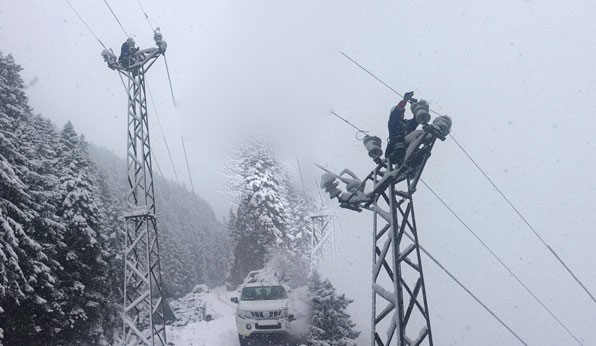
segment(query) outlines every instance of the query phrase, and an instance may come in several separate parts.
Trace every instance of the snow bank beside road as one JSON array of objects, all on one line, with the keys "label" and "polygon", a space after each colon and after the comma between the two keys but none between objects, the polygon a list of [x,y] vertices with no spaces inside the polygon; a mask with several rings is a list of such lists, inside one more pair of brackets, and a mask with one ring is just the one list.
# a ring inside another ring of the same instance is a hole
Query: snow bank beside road
[{"label": "snow bank beside road", "polygon": [[[203,293],[191,293],[184,297],[171,303],[173,309],[181,321],[167,326],[167,332],[168,342],[176,346],[239,346],[235,320],[235,305],[229,301],[230,297],[236,293],[226,291],[224,287],[219,287],[209,292]],[[208,313],[212,314],[213,319],[209,322],[202,320],[202,314],[201,309],[206,306]],[[182,316],[178,316],[181,312]]]}]

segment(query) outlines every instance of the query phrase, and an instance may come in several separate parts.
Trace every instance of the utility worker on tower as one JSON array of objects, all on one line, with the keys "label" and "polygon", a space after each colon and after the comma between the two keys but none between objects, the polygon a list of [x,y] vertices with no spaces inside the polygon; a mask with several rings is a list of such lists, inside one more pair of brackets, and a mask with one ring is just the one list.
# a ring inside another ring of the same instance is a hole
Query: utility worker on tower
[{"label": "utility worker on tower", "polygon": [[118,60],[118,61],[123,67],[127,68],[133,63],[134,63],[133,59],[133,55],[135,54],[138,49],[139,48],[135,48],[135,43],[134,38],[130,37],[122,44],[121,49],[121,54]]},{"label": "utility worker on tower", "polygon": [[405,138],[407,134],[415,130],[419,124],[415,116],[411,119],[404,120],[405,108],[409,100],[416,102],[413,98],[414,92],[407,92],[402,99],[391,111],[388,123],[389,138],[386,150],[386,156],[391,162],[400,166],[402,165],[406,150]]}]

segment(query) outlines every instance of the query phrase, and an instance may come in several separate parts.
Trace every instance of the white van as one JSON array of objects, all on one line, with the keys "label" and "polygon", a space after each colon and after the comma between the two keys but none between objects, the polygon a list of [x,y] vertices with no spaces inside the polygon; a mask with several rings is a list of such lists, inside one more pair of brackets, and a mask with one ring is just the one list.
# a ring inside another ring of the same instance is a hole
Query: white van
[{"label": "white van", "polygon": [[280,284],[271,284],[260,282],[251,282],[245,284],[241,290],[240,297],[232,297],[231,301],[238,304],[236,315],[236,322],[241,346],[248,345],[248,338],[261,335],[269,336],[272,334],[288,334],[290,329],[290,323],[294,320],[294,316],[288,313],[289,300],[286,287]]}]

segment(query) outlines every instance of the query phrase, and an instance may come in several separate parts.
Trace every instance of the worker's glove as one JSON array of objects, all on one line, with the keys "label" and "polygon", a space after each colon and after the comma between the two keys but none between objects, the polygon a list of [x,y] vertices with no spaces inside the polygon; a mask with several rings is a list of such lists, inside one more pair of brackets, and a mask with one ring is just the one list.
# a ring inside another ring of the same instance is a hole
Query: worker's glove
[{"label": "worker's glove", "polygon": [[406,92],[403,98],[403,99],[407,101],[411,99],[413,97],[414,93],[413,91],[409,91],[411,92]]}]

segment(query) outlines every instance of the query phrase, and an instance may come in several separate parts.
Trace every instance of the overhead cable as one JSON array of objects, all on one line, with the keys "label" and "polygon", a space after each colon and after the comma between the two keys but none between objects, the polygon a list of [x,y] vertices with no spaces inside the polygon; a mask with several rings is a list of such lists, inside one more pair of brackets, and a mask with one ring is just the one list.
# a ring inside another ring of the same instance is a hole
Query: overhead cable
[{"label": "overhead cable", "polygon": [[96,39],[103,48],[107,50],[107,48],[104,44],[98,37],[79,13],[74,7],[69,0],[65,0],[66,2],[73,11],[95,39]]},{"label": "overhead cable", "polygon": [[195,191],[193,181],[191,172],[188,159],[184,140],[182,136],[181,135],[181,140],[184,154],[189,178],[190,183],[191,187],[191,190],[193,194],[193,196],[195,195]]},{"label": "overhead cable", "polygon": [[[583,345],[581,342],[569,329],[536,295],[504,262],[471,228],[467,224],[424,180],[420,179],[420,180],[442,204],[446,209],[450,211],[452,215],[456,217],[459,222],[476,238],[480,243],[514,278],[543,308],[579,345]],[[316,165],[320,168],[324,169],[323,167]]]},{"label": "overhead cable", "polygon": [[159,164],[157,160],[157,158],[153,150],[152,149],[151,154],[153,158],[154,163],[155,161],[156,166],[161,177],[165,179],[165,176],[164,176]]},{"label": "overhead cable", "polygon": [[147,88],[152,104],[161,134],[164,141],[172,168],[178,185],[180,185],[180,181],[178,177],[177,171],[175,167],[169,146],[162,126],[160,121],[153,97],[151,91],[147,82],[147,80],[145,80],[145,81]]},{"label": "overhead cable", "polygon": [[403,98],[405,96],[400,93],[387,84],[367,69],[349,56],[343,52],[340,52],[343,56],[359,67],[364,71],[366,72],[375,79],[382,84],[399,96]]},{"label": "overhead cable", "polygon": [[[424,248],[420,245],[420,249],[442,270],[463,289],[467,293],[488,312],[501,324],[518,340],[523,344],[527,346],[527,343],[500,318],[485,304],[475,295],[462,283],[437,260]],[[444,205],[463,223],[463,220],[456,214],[445,203]],[[409,233],[404,233],[410,240],[414,241],[413,237]],[[314,164],[325,171],[330,172],[323,167],[319,165]],[[318,185],[315,178],[315,183],[318,187]],[[340,118],[342,116],[337,116]],[[463,224],[467,227],[465,223]],[[321,198],[322,201],[322,195]]]},{"label": "overhead cable", "polygon": [[103,0],[106,5],[117,22],[125,35],[128,39],[129,36],[124,28],[122,24],[111,7],[107,1],[108,0]]},{"label": "overhead cable", "polygon": [[[528,346],[528,344],[506,323],[499,317],[485,304],[475,295],[460,281],[450,272],[435,258],[423,247],[419,246],[420,250],[440,268],[444,272],[455,282],[469,295],[479,304],[494,318],[502,325],[519,341],[524,345]],[[415,241],[413,237],[409,233],[404,233],[411,241]]]},{"label": "overhead cable", "polygon": [[144,15],[144,16],[152,31],[154,31],[154,28],[149,19],[149,17],[144,8],[140,0],[137,0],[137,2],[140,8]]},{"label": "overhead cable", "polygon": [[554,256],[558,261],[589,296],[596,304],[596,299],[592,293],[588,289],[578,278],[574,273],[555,251],[540,235],[535,229],[521,213],[518,209],[494,182],[477,163],[456,139],[450,134],[451,138],[462,151],[470,160],[474,165],[490,183],[501,196],[509,205],[528,227],[540,241]]},{"label": "overhead cable", "polygon": [[353,128],[357,130],[356,137],[359,141],[360,140],[362,139],[357,136],[360,134],[368,135],[368,131],[365,131],[359,128],[355,125],[346,119],[335,112],[336,111],[331,110],[330,113],[346,123],[347,124]]},{"label": "overhead cable", "polygon": [[[173,101],[173,105],[176,106],[176,102],[173,90],[172,82],[168,64],[165,52],[163,54],[166,71],[168,79],[171,96]],[[155,32],[155,31],[159,29],[160,28],[155,29],[151,22],[150,23],[149,17],[142,4],[140,0],[137,0],[137,4],[139,5],[140,9],[144,16],[151,30]]]},{"label": "overhead cable", "polygon": [[472,230],[452,208],[423,180],[419,179],[423,184],[443,205],[455,217],[481,244],[509,273],[542,307],[554,319],[579,345],[583,345],[581,342],[568,328],[535,294],[502,260],[476,233]]},{"label": "overhead cable", "polygon": [[[505,195],[502,191],[487,174],[476,162],[471,156],[455,138],[451,133],[449,136],[471,161],[482,174],[505,200],[516,213],[540,241],[572,277],[577,283],[588,295],[594,303],[596,303],[596,299],[593,293],[580,281],[578,277],[554,250],[539,234],[518,209]],[[399,96],[403,98],[403,95],[398,92],[378,77],[355,60],[343,52],[339,52],[345,57],[375,79]],[[430,112],[431,112],[442,117],[442,114],[431,109]]]},{"label": "overhead cable", "polygon": [[176,106],[176,101],[174,95],[171,78],[169,68],[167,61],[167,59],[165,53],[163,54],[166,70],[168,78],[169,86],[171,92],[171,96],[173,101],[173,105]]}]

